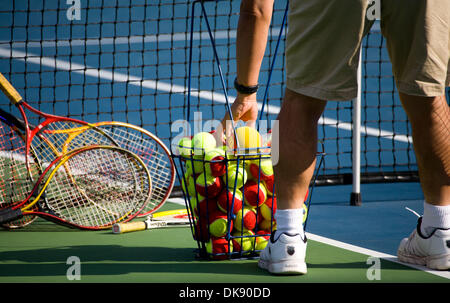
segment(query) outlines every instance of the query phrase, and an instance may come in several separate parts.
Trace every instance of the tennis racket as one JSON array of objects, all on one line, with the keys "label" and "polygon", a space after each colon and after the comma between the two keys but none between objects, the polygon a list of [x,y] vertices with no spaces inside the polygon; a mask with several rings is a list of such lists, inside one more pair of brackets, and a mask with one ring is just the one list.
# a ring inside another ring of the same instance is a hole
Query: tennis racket
[{"label": "tennis racket", "polygon": [[[90,145],[116,145],[113,140],[89,123],[84,121],[44,113],[34,108],[26,102],[6,78],[0,72],[0,88],[10,101],[13,104],[18,108],[23,120],[23,132],[25,136],[25,154],[27,155],[25,163],[27,168],[29,164],[29,155],[31,146],[33,146],[36,154],[39,159],[44,162],[52,162],[56,157],[74,149]],[[42,121],[32,128],[25,110],[36,115],[37,120]],[[87,129],[81,135],[73,130],[83,126]]]},{"label": "tennis racket", "polygon": [[[139,217],[144,217],[158,210],[168,199],[172,191],[175,181],[176,173],[174,164],[169,150],[160,139],[148,131],[135,125],[121,122],[109,121],[107,122],[100,122],[92,124],[96,129],[105,134],[117,145],[134,153],[141,158],[149,170],[152,178],[152,196],[150,201],[139,215]],[[70,130],[73,142],[78,140],[77,131],[80,136],[84,137],[84,132],[90,130],[90,126],[83,126],[76,129]]]},{"label": "tennis racket", "polygon": [[157,212],[150,214],[145,221],[141,221],[124,223],[117,223],[113,225],[112,230],[114,234],[119,234],[150,229],[162,228],[175,227],[184,227],[190,225],[190,221],[188,213],[186,209],[180,209],[176,210],[173,210]]},{"label": "tennis racket", "polygon": [[[33,150],[30,150],[30,170],[26,170],[25,161],[26,156],[24,136],[20,130],[15,125],[14,117],[9,115],[0,113],[0,173],[2,177],[0,179],[0,209],[10,207],[26,198],[31,191],[35,182],[35,178],[42,173],[42,168]],[[26,216],[23,218],[1,225],[6,228],[18,228],[23,227],[33,222],[37,216]]]},{"label": "tennis racket", "polygon": [[[115,223],[130,220],[136,216],[150,199],[151,191],[151,177],[145,165],[139,157],[124,149],[111,146],[87,146],[58,157],[46,167],[36,183],[30,195],[18,205],[0,211],[0,223],[12,221],[24,215],[36,215],[58,223],[78,228],[95,230],[109,228]],[[45,191],[45,203],[38,203]],[[40,210],[36,211],[31,209],[34,205],[38,205]]]}]

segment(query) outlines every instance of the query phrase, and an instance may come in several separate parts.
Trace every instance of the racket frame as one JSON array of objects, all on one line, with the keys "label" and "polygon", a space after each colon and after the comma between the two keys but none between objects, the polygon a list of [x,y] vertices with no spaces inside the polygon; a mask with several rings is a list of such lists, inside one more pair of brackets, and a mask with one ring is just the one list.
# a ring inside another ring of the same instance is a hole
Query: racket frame
[{"label": "racket frame", "polygon": [[[36,215],[63,225],[72,227],[76,227],[80,229],[95,230],[110,228],[115,223],[121,221],[126,222],[136,217],[150,199],[152,190],[151,177],[147,168],[139,157],[130,151],[114,146],[96,146],[92,145],[85,147],[79,148],[58,157],[44,170],[43,174],[41,174],[32,191],[27,198],[27,199],[12,207],[0,210],[1,223],[7,222],[9,220],[9,216],[18,218],[18,214],[25,215]],[[58,169],[72,157],[82,152],[100,148],[121,150],[119,151],[132,155],[133,159],[137,160],[148,178],[149,188],[145,201],[139,204],[139,209],[133,209],[119,218],[113,221],[100,226],[85,226],[71,222],[60,217],[53,211],[48,200],[45,201],[45,206],[38,204],[48,185],[49,185]],[[36,193],[39,187],[39,186],[47,175],[48,173],[49,176],[42,187],[39,191],[36,196],[31,202],[27,203]],[[34,205],[38,205],[39,211],[26,211]],[[129,214],[134,211],[135,213]]]}]

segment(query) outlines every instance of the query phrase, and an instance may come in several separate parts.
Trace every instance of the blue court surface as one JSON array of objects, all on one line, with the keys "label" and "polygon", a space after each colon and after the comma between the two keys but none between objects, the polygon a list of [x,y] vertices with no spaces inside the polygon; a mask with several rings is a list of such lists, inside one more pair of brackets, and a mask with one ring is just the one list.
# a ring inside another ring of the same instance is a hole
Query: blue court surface
[{"label": "blue court surface", "polygon": [[407,207],[421,214],[423,210],[423,195],[419,183],[399,183],[395,184],[364,184],[361,189],[363,198],[362,206],[349,206],[351,186],[344,186],[316,187],[310,209],[310,218],[307,225],[307,231],[322,236],[369,249],[389,254],[396,255],[396,250],[401,239],[408,236],[415,229],[417,222],[417,216],[404,208]]},{"label": "blue court surface", "polygon": [[[158,136],[170,147],[172,139],[181,131],[173,126],[175,121],[186,119],[189,110],[189,123],[194,127],[194,112],[201,112],[203,127],[208,121],[221,119],[225,113],[226,100],[204,17],[200,17],[200,7],[196,10],[192,50],[189,45],[191,2],[183,1],[89,1],[89,7],[82,1],[80,20],[68,20],[65,1],[7,1],[0,10],[0,70],[30,103],[45,112],[71,116],[93,122],[104,120],[117,120],[142,126]],[[314,190],[307,227],[309,233],[393,256],[401,239],[408,236],[416,226],[417,218],[405,206],[421,213],[423,209],[423,194],[419,184],[415,182],[365,184],[361,186],[362,206],[349,206],[351,185],[316,186]],[[411,130],[397,96],[388,56],[379,28],[376,22],[363,46],[363,101],[361,139],[362,148],[361,163],[363,172],[396,171],[413,171],[417,169],[412,145]],[[319,174],[342,174],[351,172],[352,143],[351,102],[329,102],[320,122],[319,138],[323,141],[326,154],[324,166]],[[228,91],[228,102],[232,102],[235,94],[232,84],[235,77],[235,39],[240,1],[210,1],[205,4],[217,46],[220,65]],[[271,76],[263,119],[270,124],[279,112],[284,88],[284,43],[279,44],[278,55],[274,56],[286,2],[276,1],[276,9],[260,80],[262,84],[258,97],[262,106],[267,80]],[[191,103],[187,104],[190,49],[193,60],[191,75]],[[3,94],[0,98],[0,107],[15,112]],[[268,72],[275,59],[273,73]],[[285,37],[285,30],[282,34],[282,43]]]}]

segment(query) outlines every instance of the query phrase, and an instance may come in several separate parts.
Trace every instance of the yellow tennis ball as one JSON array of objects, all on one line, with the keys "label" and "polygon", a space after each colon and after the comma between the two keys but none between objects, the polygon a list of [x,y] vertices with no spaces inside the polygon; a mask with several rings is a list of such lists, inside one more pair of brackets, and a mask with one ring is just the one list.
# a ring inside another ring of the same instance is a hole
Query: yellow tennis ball
[{"label": "yellow tennis ball", "polygon": [[261,230],[256,233],[261,235],[259,236],[257,236],[255,240],[255,250],[263,250],[267,245],[270,237],[266,231]]},{"label": "yellow tennis ball", "polygon": [[182,178],[181,183],[182,188],[185,193],[190,196],[194,196],[196,195],[195,182],[193,175],[186,172],[184,176],[184,178]]},{"label": "yellow tennis ball", "polygon": [[189,138],[189,137],[185,137],[181,139],[180,140],[178,143],[178,151],[181,156],[186,157],[191,155],[192,151],[192,139]]},{"label": "yellow tennis ball", "polygon": [[266,180],[272,178],[274,174],[272,161],[271,158],[261,158],[263,159],[259,159],[251,161],[249,165],[249,170],[253,178],[256,180],[260,179],[261,180]]},{"label": "yellow tennis ball", "polygon": [[264,220],[271,220],[273,219],[273,215],[276,213],[277,207],[277,198],[273,196],[271,197],[270,197],[261,205],[259,209],[262,217],[263,217]]},{"label": "yellow tennis ball", "polygon": [[236,230],[243,231],[253,230],[256,226],[257,222],[257,218],[256,213],[252,208],[245,206],[244,208],[237,213],[235,218],[234,221],[234,227]]},{"label": "yellow tennis ball", "polygon": [[[261,230],[272,231],[276,230],[276,221],[274,220],[267,220],[263,219],[258,225]],[[272,230],[271,228],[272,225]]]},{"label": "yellow tennis ball", "polygon": [[205,151],[216,147],[216,142],[215,137],[211,134],[207,132],[200,132],[193,136],[192,141],[192,146],[194,150],[194,155],[198,156],[206,154],[205,153]]},{"label": "yellow tennis ball", "polygon": [[258,131],[254,128],[253,127],[243,126],[244,127],[240,127],[235,130],[236,134],[236,136],[234,140],[234,148],[245,149],[254,149],[256,150],[252,150],[249,152],[258,152],[256,148],[262,147],[261,146],[261,136]]},{"label": "yellow tennis ball", "polygon": [[212,214],[210,220],[209,230],[211,235],[215,237],[221,237],[225,236],[227,232],[228,224],[227,215],[222,213],[222,212],[217,211]]},{"label": "yellow tennis ball", "polygon": [[226,174],[222,176],[223,178],[224,184],[228,186],[228,188],[233,188],[236,186],[237,189],[241,188],[247,181],[247,173],[243,166],[241,162],[238,167],[237,163],[232,163],[228,165],[228,166]]},{"label": "yellow tennis ball", "polygon": [[191,160],[191,157],[187,158],[185,163],[186,169],[186,173],[197,175],[203,172],[203,161],[199,158],[196,157],[198,156],[193,156]]},{"label": "yellow tennis ball", "polygon": [[248,254],[249,253],[253,250],[255,242],[255,237],[252,237],[256,234],[253,231],[249,230],[244,232],[236,231],[231,235],[234,237],[232,241],[233,245],[233,252],[244,252]]}]

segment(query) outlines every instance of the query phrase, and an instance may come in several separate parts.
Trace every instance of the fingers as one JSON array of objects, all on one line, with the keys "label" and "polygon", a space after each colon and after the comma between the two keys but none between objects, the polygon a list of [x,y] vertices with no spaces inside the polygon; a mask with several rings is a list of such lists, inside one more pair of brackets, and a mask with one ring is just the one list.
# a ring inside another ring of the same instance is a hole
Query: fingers
[{"label": "fingers", "polygon": [[256,99],[256,94],[251,95],[238,95],[238,96],[230,107],[231,112],[233,119],[232,121],[228,112],[228,110],[222,119],[220,129],[216,129],[216,131],[214,135],[218,144],[220,143],[224,143],[224,131],[225,133],[225,138],[233,137],[234,128],[238,121],[242,121],[246,122],[246,125],[250,127],[255,127],[258,116],[258,107]]},{"label": "fingers", "polygon": [[[238,96],[233,103],[230,108],[233,116],[233,121],[237,121],[241,120],[245,122],[248,122],[254,125],[257,119],[258,115],[258,107],[255,95],[248,95],[244,97]],[[222,127],[225,128],[226,122],[230,120],[228,111],[222,121]]]}]

